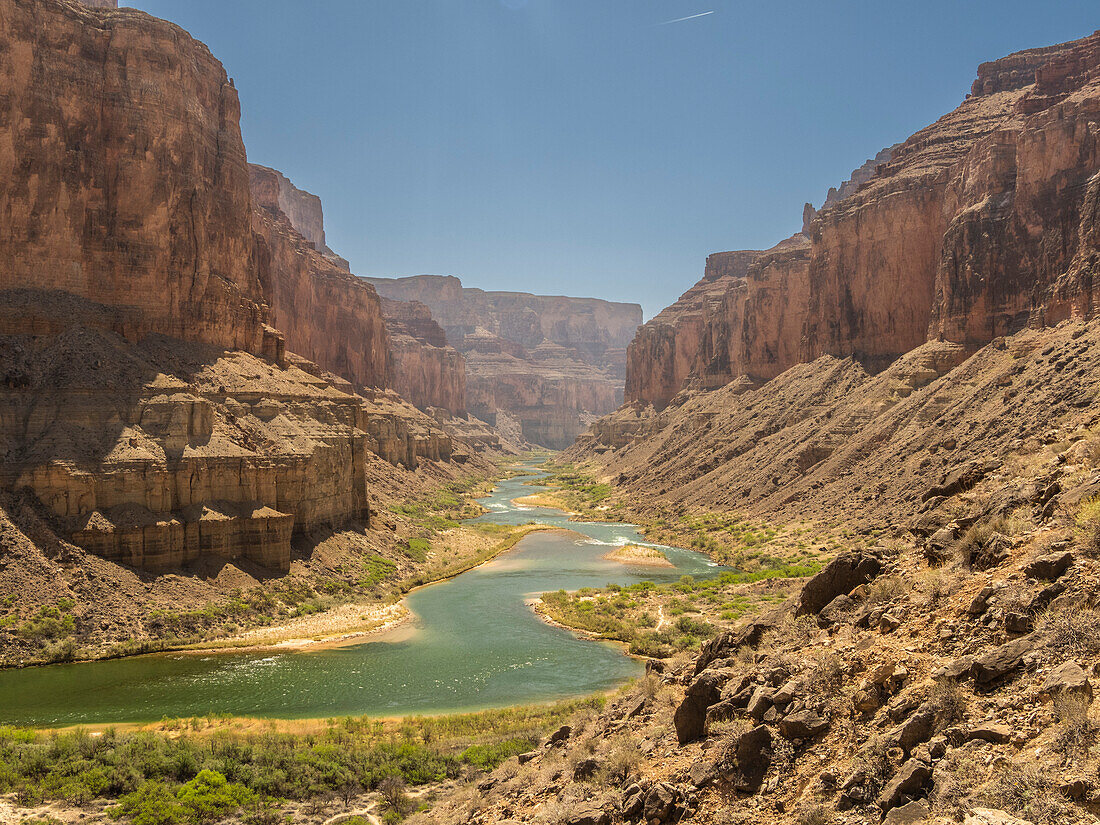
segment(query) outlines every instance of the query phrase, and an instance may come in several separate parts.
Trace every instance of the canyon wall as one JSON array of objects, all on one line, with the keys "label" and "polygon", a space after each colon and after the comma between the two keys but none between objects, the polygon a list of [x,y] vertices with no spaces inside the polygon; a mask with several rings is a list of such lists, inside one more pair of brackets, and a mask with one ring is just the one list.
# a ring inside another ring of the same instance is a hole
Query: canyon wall
[{"label": "canyon wall", "polygon": [[525,440],[555,449],[568,446],[593,417],[612,411],[621,403],[626,357],[625,349],[642,319],[640,306],[590,299],[465,289],[456,277],[424,275],[398,279],[366,278],[387,299],[425,304],[445,333],[447,342],[465,356],[466,408],[476,417],[495,424],[499,412],[519,420]]},{"label": "canyon wall", "polygon": [[132,341],[152,332],[277,357],[278,337],[270,328],[252,258],[247,164],[239,127],[239,100],[222,66],[205,47],[177,27],[135,11],[105,12],[57,2],[0,2],[0,196],[0,290],[27,287],[74,294],[116,310],[102,321]]},{"label": "canyon wall", "polygon": [[981,66],[971,94],[956,110],[865,164],[838,190],[831,190],[821,211],[805,210],[804,232],[764,253],[724,253],[710,258],[703,280],[641,329],[629,348],[626,400],[662,409],[683,390],[712,389],[736,379],[751,385],[769,380],[794,365],[824,356],[853,357],[875,372],[932,338],[960,343],[972,351],[995,338],[1025,328],[1093,314],[1093,282],[1100,255],[1097,225],[1100,161],[1097,124],[1100,107],[1100,33],[1078,41],[1020,53]]},{"label": "canyon wall", "polygon": [[157,572],[212,555],[281,572],[289,569],[292,538],[308,539],[313,530],[369,521],[367,478],[384,476],[390,463],[414,467],[423,459],[446,460],[459,453],[441,428],[386,387],[392,382],[392,358],[378,295],[299,234],[280,207],[280,199],[312,233],[313,203],[271,170],[249,170],[240,133],[238,98],[220,63],[179,27],[130,9],[103,11],[57,0],[0,0],[0,394],[0,490],[32,492],[55,532],[98,555]]},{"label": "canyon wall", "polygon": [[379,298],[373,287],[350,274],[315,248],[314,243],[306,239],[280,207],[286,179],[275,170],[250,164],[253,227],[257,238],[254,258],[263,293],[271,309],[271,323],[284,334],[287,348],[361,387],[384,388],[393,384],[393,359]]},{"label": "canyon wall", "polygon": [[382,308],[389,334],[394,361],[394,388],[402,397],[420,409],[439,408],[458,416],[466,416],[466,359],[448,344],[444,331],[434,320],[428,307],[416,301],[399,301],[383,298]]}]

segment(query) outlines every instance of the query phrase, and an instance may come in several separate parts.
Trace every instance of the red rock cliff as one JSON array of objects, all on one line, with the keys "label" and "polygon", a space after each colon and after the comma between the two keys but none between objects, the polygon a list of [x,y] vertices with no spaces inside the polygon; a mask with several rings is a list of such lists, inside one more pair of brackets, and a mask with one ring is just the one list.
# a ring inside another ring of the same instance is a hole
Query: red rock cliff
[{"label": "red rock cliff", "polygon": [[639,331],[629,351],[626,399],[663,407],[684,387],[714,388],[742,375],[754,381],[768,380],[797,363],[825,355],[852,356],[876,370],[932,338],[961,343],[972,349],[1022,327],[1091,315],[1100,248],[1097,225],[1100,196],[1100,151],[1096,124],[1100,118],[1100,32],[1080,41],[1023,52],[981,66],[970,97],[953,112],[862,166],[817,214],[807,210],[805,232],[763,255],[743,253],[737,270],[710,264],[703,280]]},{"label": "red rock cliff", "polygon": [[394,360],[394,387],[401,396],[422,410],[432,407],[444,409],[455,415],[466,416],[466,362],[464,357],[448,344],[443,330],[434,320],[428,307],[418,302],[395,301],[383,298],[382,307],[390,337]]},{"label": "red rock cliff", "polygon": [[476,416],[495,425],[499,413],[518,420],[525,439],[548,447],[561,448],[569,445],[591,417],[612,411],[621,401],[627,345],[642,319],[640,306],[592,299],[488,291],[464,287],[456,277],[424,275],[397,279],[368,279],[386,298],[424,303],[445,331],[448,342],[466,357],[466,407]]},{"label": "red rock cliff", "polygon": [[256,260],[258,275],[271,310],[272,323],[285,335],[288,348],[360,387],[386,388],[393,383],[393,360],[379,298],[373,287],[347,272],[319,251],[295,227],[279,205],[283,176],[269,168],[251,165],[252,213],[257,240]]},{"label": "red rock cliff", "polygon": [[118,310],[103,322],[134,341],[151,331],[259,354],[277,355],[277,341],[267,329],[260,285],[253,266],[247,165],[240,133],[238,97],[219,61],[180,28],[135,11],[104,12],[58,2],[0,0],[0,277],[0,288],[30,288],[75,294]]}]

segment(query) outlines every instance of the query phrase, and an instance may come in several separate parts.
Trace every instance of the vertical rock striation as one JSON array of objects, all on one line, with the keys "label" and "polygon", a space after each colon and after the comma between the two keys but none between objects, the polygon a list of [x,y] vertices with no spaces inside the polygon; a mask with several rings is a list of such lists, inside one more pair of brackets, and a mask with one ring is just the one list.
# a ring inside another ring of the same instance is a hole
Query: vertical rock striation
[{"label": "vertical rock striation", "polygon": [[622,400],[622,383],[625,373],[626,347],[642,319],[640,306],[590,299],[485,291],[464,287],[456,277],[424,275],[398,279],[366,278],[387,299],[425,304],[446,334],[447,341],[466,357],[466,406],[476,417],[495,424],[499,413],[519,420],[525,440],[557,449],[568,446],[594,416],[612,411]]},{"label": "vertical rock striation", "polygon": [[826,355],[851,356],[875,372],[932,338],[959,343],[973,350],[1004,334],[1094,313],[1093,280],[1100,264],[1100,231],[1097,227],[1100,179],[1100,37],[1100,32],[1079,41],[1023,52],[980,66],[971,96],[954,111],[863,165],[839,190],[831,190],[821,211],[805,210],[803,232],[765,253],[730,253],[709,259],[703,280],[641,329],[629,348],[626,400],[663,409],[682,389],[715,388],[735,379],[767,381],[794,365]]}]

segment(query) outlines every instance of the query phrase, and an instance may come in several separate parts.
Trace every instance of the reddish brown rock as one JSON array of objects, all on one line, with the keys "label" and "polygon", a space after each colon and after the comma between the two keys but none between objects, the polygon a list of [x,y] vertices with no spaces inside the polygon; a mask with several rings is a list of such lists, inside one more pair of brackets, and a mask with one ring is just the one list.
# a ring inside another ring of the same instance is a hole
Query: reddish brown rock
[{"label": "reddish brown rock", "polygon": [[385,388],[393,383],[393,360],[379,298],[373,287],[352,275],[314,248],[314,244],[301,235],[278,205],[283,177],[274,170],[253,165],[250,169],[252,189],[254,193],[253,223],[257,239],[254,257],[263,292],[271,309],[271,322],[285,335],[287,348],[351,382],[357,387]]},{"label": "reddish brown rock", "polygon": [[[52,0],[0,0],[0,214],[0,289],[23,288],[64,291],[117,309],[102,322],[132,341],[154,332],[277,358],[279,340],[268,327],[261,288],[253,266],[247,165],[240,133],[238,97],[221,65],[204,46],[175,26],[129,9],[107,14]],[[34,326],[35,317],[21,318],[24,329]]]},{"label": "reddish brown rock", "polygon": [[951,113],[865,164],[838,190],[832,190],[821,212],[806,211],[804,232],[765,254],[740,253],[741,271],[711,265],[702,281],[640,330],[630,348],[626,398],[662,409],[683,389],[713,389],[743,376],[755,383],[769,380],[794,365],[824,356],[853,356],[873,372],[931,339],[957,342],[972,351],[1001,335],[1093,314],[1093,280],[1100,265],[1100,139],[1095,125],[1100,115],[1100,32],[1079,41],[1024,52],[981,66],[972,96]]},{"label": "reddish brown rock", "polygon": [[[464,289],[457,277],[417,276],[399,279],[368,279],[386,298],[424,303],[446,334],[447,341],[466,357],[466,407],[476,417],[496,425],[499,415],[519,422],[524,440],[560,449],[569,445],[591,420],[614,409],[622,400],[622,377],[625,372],[625,347],[641,320],[641,307],[598,300]],[[418,366],[409,372],[417,373],[423,356],[412,352],[409,359]]]},{"label": "reddish brown rock", "polygon": [[441,408],[454,415],[466,416],[466,362],[464,357],[448,345],[444,332],[432,317],[428,307],[416,301],[407,302],[382,299],[383,314],[388,328],[394,360],[394,389],[404,398],[420,409]]}]

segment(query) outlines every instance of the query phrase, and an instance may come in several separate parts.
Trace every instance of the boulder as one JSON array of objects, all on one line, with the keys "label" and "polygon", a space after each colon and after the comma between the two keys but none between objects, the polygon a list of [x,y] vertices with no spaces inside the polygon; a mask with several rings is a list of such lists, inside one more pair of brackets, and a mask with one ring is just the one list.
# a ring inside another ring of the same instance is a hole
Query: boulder
[{"label": "boulder", "polygon": [[808,739],[813,738],[827,731],[830,724],[828,720],[813,711],[805,710],[790,714],[779,721],[779,731],[786,739]]},{"label": "boulder", "polygon": [[677,789],[668,782],[658,782],[645,794],[643,808],[645,821],[651,823],[655,820],[661,823],[666,822],[671,815],[679,796]]},{"label": "boulder", "polygon": [[572,730],[571,725],[563,725],[549,737],[548,743],[553,746],[559,746],[564,744],[570,737]]},{"label": "boulder", "polygon": [[964,820],[964,825],[1033,825],[1029,821],[1020,819],[999,810],[977,808],[967,814]]},{"label": "boulder", "polygon": [[1068,661],[1056,668],[1048,674],[1042,686],[1042,693],[1052,696],[1071,694],[1083,696],[1091,703],[1093,696],[1093,690],[1086,672],[1074,661]]},{"label": "boulder", "polygon": [[908,719],[889,731],[886,735],[887,741],[901,748],[907,755],[917,745],[930,739],[934,730],[935,712],[927,703],[918,708]]},{"label": "boulder", "polygon": [[842,623],[848,618],[856,606],[856,602],[846,594],[842,594],[830,601],[818,614],[817,622],[820,627],[825,628]]},{"label": "boulder", "polygon": [[590,757],[579,761],[574,768],[573,775],[574,781],[584,781],[590,779],[596,775],[602,765],[598,759]]},{"label": "boulder", "polygon": [[596,806],[587,803],[576,809],[562,820],[567,825],[610,825],[612,819],[610,813]]},{"label": "boulder", "polygon": [[932,770],[930,766],[916,759],[910,759],[902,765],[894,776],[885,786],[877,799],[877,803],[883,811],[888,811],[898,806],[905,797],[918,794],[929,784],[932,778]]},{"label": "boulder", "polygon": [[728,671],[708,670],[699,674],[688,687],[684,699],[674,713],[674,724],[677,734],[678,741],[682,745],[700,738],[705,734],[707,713],[708,708],[718,702],[721,696],[721,689],[729,677]]},{"label": "boulder", "polygon": [[987,723],[972,728],[969,732],[969,739],[986,741],[996,744],[1004,744],[1010,741],[1013,729],[1006,725]]},{"label": "boulder", "polygon": [[890,810],[883,821],[883,825],[912,825],[923,821],[930,816],[930,808],[926,802],[919,800],[915,800]]},{"label": "boulder", "polygon": [[766,726],[761,725],[739,736],[734,749],[737,768],[736,787],[746,790],[753,791],[759,788],[770,766],[773,754],[771,730]]},{"label": "boulder", "polygon": [[858,586],[873,579],[881,572],[882,566],[881,561],[875,556],[865,553],[846,553],[834,559],[805,584],[799,598],[796,615],[817,614],[838,596],[848,594]]},{"label": "boulder", "polygon": [[1049,554],[1038,557],[1025,566],[1024,571],[1028,577],[1040,580],[1052,581],[1063,575],[1073,563],[1074,559],[1073,554],[1067,550],[1063,552]]},{"label": "boulder", "polygon": [[699,674],[717,660],[731,655],[743,646],[755,646],[766,631],[775,628],[779,613],[770,613],[751,621],[737,630],[720,633],[704,643],[696,660],[695,674]]},{"label": "boulder", "polygon": [[1006,643],[982,655],[974,661],[972,671],[977,685],[988,685],[1005,677],[1021,665],[1025,657],[1035,649],[1038,644],[1037,635],[1033,633]]}]

